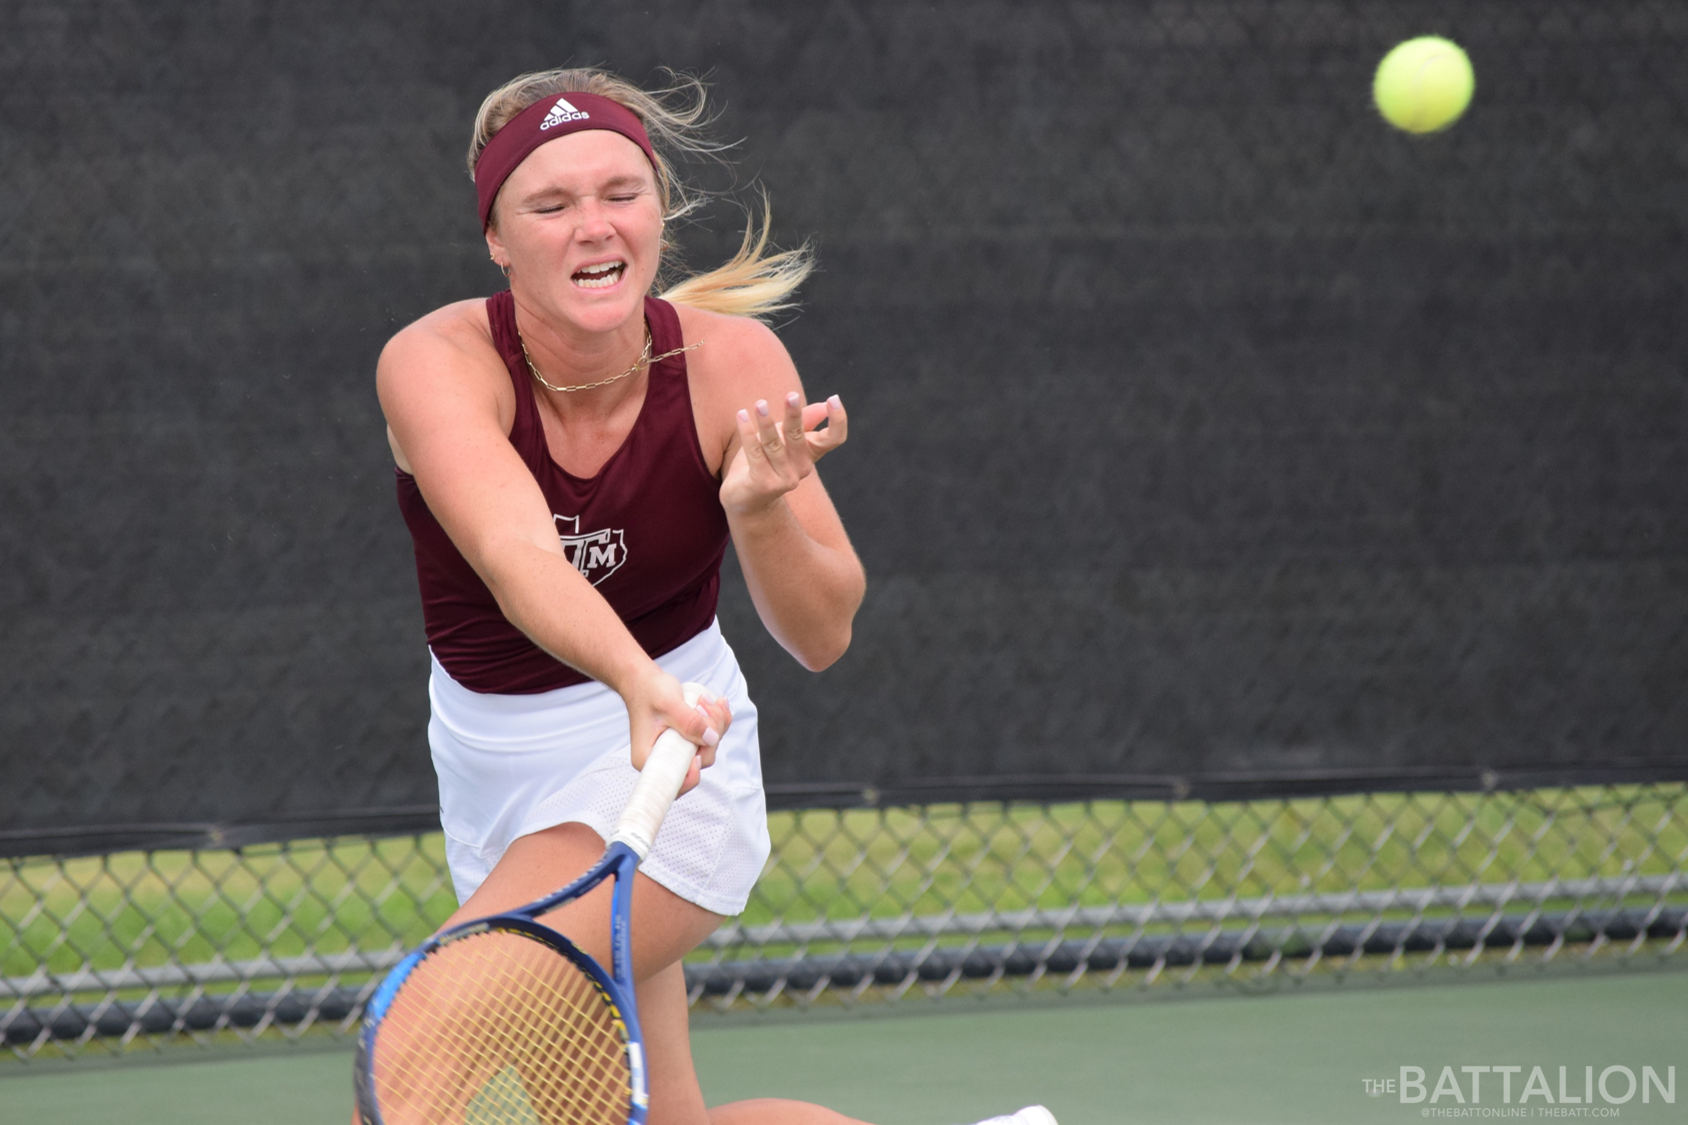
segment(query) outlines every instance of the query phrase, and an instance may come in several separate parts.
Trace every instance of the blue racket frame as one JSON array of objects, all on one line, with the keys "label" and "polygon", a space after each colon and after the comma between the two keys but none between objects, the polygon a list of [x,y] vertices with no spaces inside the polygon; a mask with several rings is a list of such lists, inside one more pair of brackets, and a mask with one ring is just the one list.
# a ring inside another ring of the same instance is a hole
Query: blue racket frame
[{"label": "blue racket frame", "polygon": [[[363,1125],[386,1125],[375,1095],[374,1071],[375,1047],[381,1025],[404,981],[431,953],[455,940],[491,930],[518,932],[551,948],[583,970],[609,1000],[624,1029],[630,1080],[629,1125],[644,1125],[648,1110],[648,1091],[642,1035],[637,1012],[632,971],[630,918],[633,877],[641,859],[626,843],[612,842],[598,863],[580,877],[552,894],[509,912],[461,923],[441,932],[407,955],[388,973],[367,1004],[358,1042],[354,1070],[358,1112]],[[613,876],[610,973],[562,935],[536,921],[537,916],[579,897]]]}]

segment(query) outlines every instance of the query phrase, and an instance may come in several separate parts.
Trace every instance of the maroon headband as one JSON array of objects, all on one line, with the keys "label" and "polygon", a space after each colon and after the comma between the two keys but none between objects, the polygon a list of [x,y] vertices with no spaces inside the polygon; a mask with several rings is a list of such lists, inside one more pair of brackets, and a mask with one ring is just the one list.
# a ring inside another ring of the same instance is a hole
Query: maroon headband
[{"label": "maroon headband", "polygon": [[483,229],[488,225],[496,196],[503,183],[531,152],[544,143],[580,131],[598,129],[614,131],[637,143],[656,168],[657,157],[640,119],[628,108],[609,98],[588,93],[571,93],[547,96],[517,114],[487,142],[476,162],[474,174]]}]

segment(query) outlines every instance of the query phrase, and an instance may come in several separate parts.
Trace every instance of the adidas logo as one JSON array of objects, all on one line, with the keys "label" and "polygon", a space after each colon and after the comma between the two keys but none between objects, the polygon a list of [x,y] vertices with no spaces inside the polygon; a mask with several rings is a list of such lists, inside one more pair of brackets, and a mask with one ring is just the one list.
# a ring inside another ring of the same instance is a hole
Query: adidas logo
[{"label": "adidas logo", "polygon": [[590,115],[577,109],[564,98],[559,98],[540,124],[539,129],[544,131],[570,121],[588,119]]}]

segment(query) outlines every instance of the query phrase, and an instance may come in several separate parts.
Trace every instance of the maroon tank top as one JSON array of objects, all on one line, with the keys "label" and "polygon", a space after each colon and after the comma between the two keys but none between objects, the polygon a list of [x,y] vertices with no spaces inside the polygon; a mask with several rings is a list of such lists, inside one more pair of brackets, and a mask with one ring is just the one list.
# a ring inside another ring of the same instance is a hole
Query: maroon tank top
[{"label": "maroon tank top", "polygon": [[[706,464],[697,436],[684,353],[651,365],[643,406],[627,439],[592,478],[574,477],[551,459],[516,327],[513,295],[504,290],[486,301],[494,342],[506,365],[515,388],[516,412],[509,439],[538,482],[549,505],[566,556],[606,598],[648,654],[658,657],[709,627],[716,613],[720,566],[729,534],[716,480]],[[506,620],[487,586],[467,563],[425,503],[414,478],[401,470],[396,474],[399,505],[413,538],[427,639],[433,653],[454,680],[477,693],[532,694],[588,681],[588,677],[548,655]],[[655,354],[684,346],[678,315],[668,303],[647,297],[645,311]]]}]

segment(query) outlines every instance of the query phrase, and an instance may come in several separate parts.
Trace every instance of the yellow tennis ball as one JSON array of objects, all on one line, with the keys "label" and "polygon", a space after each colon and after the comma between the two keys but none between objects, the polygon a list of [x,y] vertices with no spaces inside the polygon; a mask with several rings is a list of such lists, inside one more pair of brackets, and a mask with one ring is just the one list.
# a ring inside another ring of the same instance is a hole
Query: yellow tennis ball
[{"label": "yellow tennis ball", "polygon": [[1408,133],[1423,134],[1446,128],[1459,118],[1471,100],[1475,83],[1473,69],[1464,51],[1455,43],[1437,36],[1426,36],[1405,41],[1388,52],[1377,69],[1373,92],[1378,109],[1389,122]]}]

